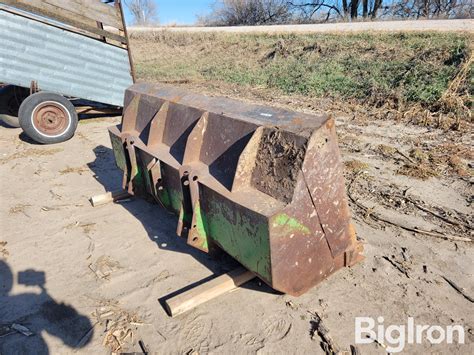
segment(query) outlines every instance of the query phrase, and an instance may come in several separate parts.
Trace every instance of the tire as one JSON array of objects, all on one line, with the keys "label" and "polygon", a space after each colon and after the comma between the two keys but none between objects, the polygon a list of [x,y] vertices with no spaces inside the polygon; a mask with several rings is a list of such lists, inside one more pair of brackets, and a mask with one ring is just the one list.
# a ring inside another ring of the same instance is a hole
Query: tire
[{"label": "tire", "polygon": [[43,92],[39,92],[30,96],[24,100],[19,109],[19,119],[20,125],[23,130],[30,138],[39,143],[46,144],[53,144],[66,141],[73,137],[78,123],[78,116],[72,103],[64,97],[58,94]]},{"label": "tire", "polygon": [[18,116],[19,107],[24,100],[29,94],[29,89],[12,85],[8,85],[0,88],[0,119],[6,124],[11,127],[16,128],[20,127]]},{"label": "tire", "polygon": [[6,124],[8,126],[12,128],[18,128],[20,127],[19,118],[15,116],[4,114],[0,114],[0,120]]}]

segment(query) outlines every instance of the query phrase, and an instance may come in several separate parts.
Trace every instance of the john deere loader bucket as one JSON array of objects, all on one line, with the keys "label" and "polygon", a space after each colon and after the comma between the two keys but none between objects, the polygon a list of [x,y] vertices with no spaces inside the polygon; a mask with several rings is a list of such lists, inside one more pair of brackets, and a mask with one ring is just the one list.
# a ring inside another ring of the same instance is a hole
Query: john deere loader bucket
[{"label": "john deere loader bucket", "polygon": [[181,89],[161,85],[137,84],[126,90],[123,121],[120,126],[109,128],[117,164],[124,173],[123,186],[132,194],[153,199],[178,215],[177,234],[186,238],[189,244],[205,252],[222,249],[276,290],[293,295],[300,295],[335,271],[359,261],[361,248],[356,240],[347,203],[341,163],[333,119],[325,115],[311,115],[245,103],[224,98],[202,96]]}]

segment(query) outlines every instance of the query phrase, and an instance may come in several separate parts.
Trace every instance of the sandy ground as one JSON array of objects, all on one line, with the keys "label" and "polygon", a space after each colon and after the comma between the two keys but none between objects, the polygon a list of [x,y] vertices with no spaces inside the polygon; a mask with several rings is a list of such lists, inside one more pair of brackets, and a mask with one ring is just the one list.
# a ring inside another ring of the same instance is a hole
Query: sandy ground
[{"label": "sandy ground", "polygon": [[385,32],[408,31],[429,31],[452,32],[461,31],[474,32],[474,20],[470,19],[464,19],[462,20],[420,20],[363,22],[319,24],[297,25],[250,26],[208,27],[144,27],[132,26],[128,28],[129,32],[156,31],[164,30],[168,31],[185,32],[220,32],[243,33],[280,33],[285,32],[302,33],[322,33],[343,32],[345,33],[371,31]]},{"label": "sandy ground", "polygon": [[[5,327],[0,328],[0,354],[44,353],[108,353],[119,345],[112,341],[113,336],[123,339],[121,351],[141,351],[137,340],[142,340],[151,352],[169,354],[323,353],[320,335],[314,333],[314,312],[318,313],[334,342],[344,351],[354,344],[354,322],[356,316],[385,317],[384,325],[407,323],[407,317],[414,317],[415,323],[446,326],[456,324],[464,326],[466,344],[432,345],[425,340],[419,345],[406,345],[405,353],[443,353],[474,354],[474,309],[473,246],[472,239],[472,180],[447,173],[424,181],[396,173],[408,160],[402,155],[419,143],[430,152],[441,144],[450,143],[468,146],[471,137],[385,121],[368,122],[350,117],[339,117],[337,121],[342,153],[347,167],[347,178],[358,236],[364,242],[366,259],[355,267],[342,270],[303,296],[296,298],[276,293],[255,279],[237,290],[173,319],[166,314],[160,302],[171,293],[236,267],[228,257],[214,260],[186,245],[185,241],[175,236],[176,218],[159,207],[140,200],[133,200],[92,209],[87,198],[120,187],[121,176],[115,166],[106,127],[119,122],[118,118],[81,121],[76,136],[68,142],[52,146],[41,146],[31,143],[16,129],[0,128],[0,223],[0,325],[8,326],[14,323],[25,326],[35,334],[28,337],[17,332],[5,336]],[[385,354],[384,347],[374,343],[356,346],[361,354]],[[411,232],[407,228],[431,231],[430,235]],[[380,143],[400,150],[385,150],[380,154]],[[458,291],[447,280],[458,286]]]}]

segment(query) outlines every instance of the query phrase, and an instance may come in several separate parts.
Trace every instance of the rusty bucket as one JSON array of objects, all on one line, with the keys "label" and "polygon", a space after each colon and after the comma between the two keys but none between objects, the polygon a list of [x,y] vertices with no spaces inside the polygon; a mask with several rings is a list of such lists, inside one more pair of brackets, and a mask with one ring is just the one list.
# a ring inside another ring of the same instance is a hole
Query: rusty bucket
[{"label": "rusty bucket", "polygon": [[123,185],[131,194],[152,199],[178,215],[177,234],[186,238],[190,245],[209,253],[222,249],[276,290],[296,296],[302,294],[340,268],[352,265],[361,259],[362,248],[356,239],[347,202],[341,162],[333,119],[326,115],[311,115],[221,98],[198,95],[182,89],[162,85],[136,84],[126,91],[122,125],[109,128],[117,165],[123,172]]}]

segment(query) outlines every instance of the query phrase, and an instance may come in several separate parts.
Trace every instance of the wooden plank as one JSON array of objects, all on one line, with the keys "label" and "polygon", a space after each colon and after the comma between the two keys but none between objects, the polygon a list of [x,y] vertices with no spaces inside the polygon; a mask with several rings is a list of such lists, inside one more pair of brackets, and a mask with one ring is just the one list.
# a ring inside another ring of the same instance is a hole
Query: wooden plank
[{"label": "wooden plank", "polygon": [[[55,20],[51,19],[19,9],[1,4],[1,0],[0,1],[0,11],[8,12],[16,15],[34,20],[48,25],[53,27],[62,29],[70,32],[79,34],[97,40],[101,40],[101,37],[98,35],[94,35],[86,31],[70,25],[63,23],[58,22]],[[106,43],[123,49],[127,46],[121,43],[121,42],[110,40]]]},{"label": "wooden plank", "polygon": [[[97,21],[96,23],[98,28],[102,30],[104,29],[103,25],[102,23]],[[101,40],[105,42],[106,42],[106,37],[101,36]]]},{"label": "wooden plank", "polygon": [[[118,1],[115,1],[114,6],[119,14],[120,17],[123,25],[123,31],[124,35],[128,40],[128,32],[127,27],[125,23],[125,21],[122,2],[120,0],[116,0]],[[135,69],[130,47],[127,42],[127,49],[130,66],[130,70],[133,82],[135,83],[136,80]]]},{"label": "wooden plank", "polygon": [[76,0],[74,1],[79,1],[83,3],[84,5],[85,6],[89,8],[93,11],[100,12],[110,17],[113,17],[121,21],[121,17],[120,19],[119,14],[117,11],[114,6],[109,5],[102,3],[98,0]]},{"label": "wooden plank", "polygon": [[93,207],[97,207],[112,202],[131,197],[126,191],[122,190],[118,190],[118,191],[109,192],[104,194],[94,196],[90,198],[90,201]]},{"label": "wooden plank", "polygon": [[121,109],[113,108],[114,107],[106,108],[100,108],[88,106],[80,106],[76,107],[77,114],[89,115],[102,114],[100,115],[106,114],[116,116],[123,114]]},{"label": "wooden plank", "polygon": [[254,274],[244,268],[239,268],[226,274],[217,277],[205,283],[191,289],[167,300],[165,302],[166,309],[169,315],[173,317],[188,311],[206,302],[226,293],[255,278]]},{"label": "wooden plank", "polygon": [[10,6],[20,8],[23,6],[28,6],[32,9],[38,9],[31,12],[43,11],[41,12],[47,12],[51,14],[55,14],[69,19],[74,21],[83,23],[86,25],[91,25],[96,24],[94,20],[72,13],[69,11],[57,6],[48,3],[43,0],[5,0],[7,1],[0,0],[0,2],[6,3]]},{"label": "wooden plank", "polygon": [[121,115],[122,111],[123,110],[110,107],[112,108],[105,108],[85,107],[76,107],[76,110],[78,114],[89,115],[104,115],[106,114],[116,116]]},{"label": "wooden plank", "polygon": [[123,29],[122,21],[115,10],[112,6],[101,3],[96,0],[92,1],[80,0],[71,0],[67,1],[61,0],[42,0],[43,2],[65,10],[76,15],[78,15],[91,20],[100,22],[118,29]]},{"label": "wooden plank", "polygon": [[[102,29],[97,28],[95,23],[90,25],[65,16],[63,13],[51,11],[50,7],[48,11],[42,8],[44,7],[38,7],[38,3],[43,2],[40,0],[0,0],[0,2],[21,10],[22,10],[54,20],[77,28],[95,35],[101,36],[118,42],[127,44],[128,42],[127,38]],[[47,5],[46,7],[51,6],[52,5]],[[89,37],[96,38],[91,36]]]}]

